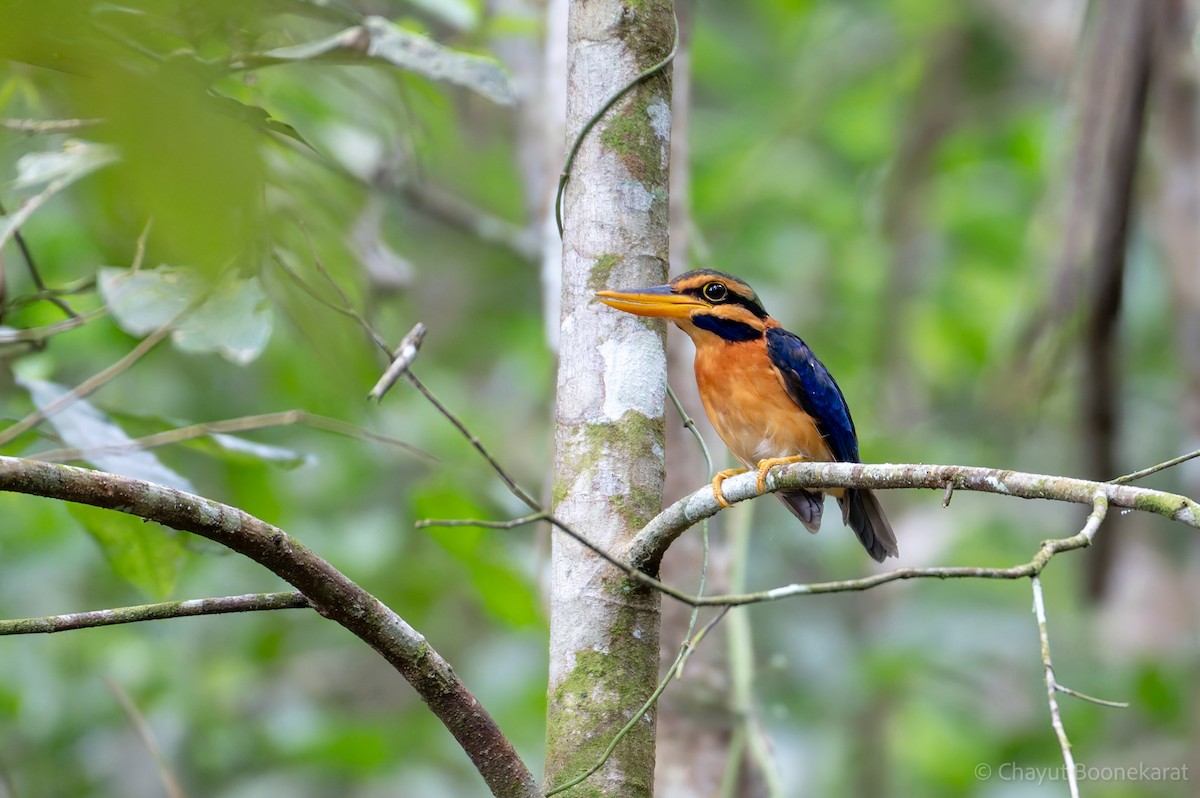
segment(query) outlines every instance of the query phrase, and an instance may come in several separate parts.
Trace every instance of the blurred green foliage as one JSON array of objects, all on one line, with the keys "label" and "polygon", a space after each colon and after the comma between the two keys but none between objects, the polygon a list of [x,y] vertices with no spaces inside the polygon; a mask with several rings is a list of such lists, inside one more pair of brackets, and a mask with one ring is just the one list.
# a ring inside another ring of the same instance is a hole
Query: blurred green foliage
[{"label": "blurred green foliage", "polygon": [[[303,0],[90,4],[25,0],[0,4],[0,118],[106,120],[62,134],[0,129],[0,197],[11,212],[43,186],[16,186],[22,156],[68,150],[70,137],[111,145],[122,157],[50,198],[22,229],[48,285],[86,289],[66,298],[78,312],[102,307],[89,283],[103,267],[130,268],[145,235],[144,270],[186,267],[215,280],[260,280],[273,325],[265,350],[246,366],[165,343],[90,399],[132,437],[199,422],[300,408],[404,440],[436,457],[295,425],[240,435],[305,459],[228,449],[207,438],[154,453],[202,492],[284,527],[393,607],[447,657],[539,771],[546,667],[542,532],[412,527],[417,518],[508,518],[522,513],[465,441],[403,383],[377,408],[363,401],[386,361],[354,322],[313,298],[340,305],[335,283],[392,343],[419,319],[431,328],[415,370],[530,489],[547,482],[554,364],[544,341],[539,268],[522,255],[464,232],[416,201],[410,189],[434,185],[503,223],[542,228],[526,215],[514,109],[385,64],[254,62],[270,50],[319,41],[354,23],[354,13]],[[690,136],[697,261],[748,278],[775,317],[805,338],[836,375],[852,406],[868,460],[957,462],[1076,474],[1075,366],[1032,380],[1018,368],[1017,331],[1042,293],[1057,240],[1051,205],[1070,145],[1064,76],[1047,70],[989,3],[915,0],[761,0],[739,4],[702,1],[695,8]],[[130,695],[189,795],[482,795],[483,787],[452,740],[390,668],[338,628],[307,612],[183,620],[38,637],[0,637],[0,796],[161,795],[154,764],[105,682]],[[964,583],[893,585],[861,595],[814,598],[754,608],[758,695],[789,795],[1062,795],[1062,786],[978,778],[976,766],[1056,767],[1061,758],[1050,727],[1027,585]],[[1124,712],[1062,699],[1077,759],[1086,764],[1186,764],[1197,749],[1197,644],[1186,596],[1195,550],[1165,521],[1130,518],[1137,537],[1111,600],[1099,609],[1079,599],[1081,555],[1054,561],[1045,579],[1058,678],[1081,691],[1133,702]],[[112,529],[113,515],[0,493],[0,617],[20,617],[142,602],[174,581],[174,598],[282,589],[260,567],[195,540],[142,527],[122,570],[92,537]],[[1073,532],[1081,510],[962,494],[943,512],[933,496],[887,495],[906,564],[1008,565],[1028,558],[1040,538]],[[1131,470],[1179,453],[1182,426],[1168,397],[1180,390],[1157,248],[1139,224],[1126,292],[1123,454]],[[852,539],[833,523],[814,539],[770,502],[756,503],[750,588],[857,575],[866,567]],[[0,379],[0,426],[34,409],[12,374],[73,386],[125,355],[136,343],[115,315],[52,338],[44,348],[10,347]],[[361,4],[462,53],[488,53],[495,34],[539,43],[537,25],[484,11],[482,2]],[[64,319],[50,302],[12,303],[36,289],[12,244],[4,250],[5,327],[31,329]],[[1186,783],[1088,783],[1089,796],[1187,795]],[[50,428],[7,443],[6,455],[71,445]],[[1180,475],[1168,472],[1154,484],[1179,489]]]}]

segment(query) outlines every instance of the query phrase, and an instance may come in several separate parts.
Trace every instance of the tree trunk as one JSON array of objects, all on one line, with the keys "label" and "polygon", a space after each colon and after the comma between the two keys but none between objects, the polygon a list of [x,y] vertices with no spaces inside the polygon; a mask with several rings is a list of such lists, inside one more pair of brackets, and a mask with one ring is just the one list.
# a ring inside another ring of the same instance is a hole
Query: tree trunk
[{"label": "tree trunk", "polygon": [[[560,353],[556,417],[553,501],[555,515],[605,550],[618,551],[661,507],[664,471],[665,325],[609,310],[592,300],[595,290],[663,283],[667,273],[667,192],[670,115],[670,72],[646,79],[626,94],[586,136],[572,168],[565,195]],[[620,573],[558,531],[553,538],[546,769],[547,789],[563,784],[596,764],[612,739],[648,698],[657,683],[660,596],[628,582]],[[669,52],[673,36],[671,6],[664,0],[575,0],[569,9],[567,131],[571,140],[614,93]],[[655,757],[655,712],[641,718],[599,771],[566,795],[651,796]]]},{"label": "tree trunk", "polygon": [[[1200,8],[1195,1],[1171,0],[1165,3],[1156,36],[1156,146],[1151,150],[1158,154],[1160,189],[1155,192],[1156,204],[1150,214],[1162,237],[1164,258],[1170,279],[1177,359],[1183,370],[1183,389],[1177,401],[1189,440],[1200,440],[1200,90],[1193,75],[1191,32],[1195,30]],[[1194,469],[1183,473],[1186,489],[1192,496],[1200,492],[1200,475]]]},{"label": "tree trunk", "polygon": [[[1107,1],[1099,4],[1096,35],[1091,56],[1085,63],[1099,74],[1083,100],[1083,136],[1096,136],[1089,148],[1082,147],[1076,169],[1093,171],[1099,193],[1092,206],[1092,217],[1084,221],[1091,237],[1081,255],[1092,257],[1092,275],[1085,282],[1083,297],[1086,304],[1084,326],[1082,404],[1084,474],[1098,480],[1111,479],[1123,472],[1119,464],[1120,386],[1119,321],[1135,187],[1152,61],[1151,34],[1157,9],[1140,3]],[[1114,517],[1104,535],[1097,538],[1089,564],[1087,587],[1091,599],[1103,598],[1115,555],[1114,549],[1128,524]],[[1089,149],[1096,159],[1084,160]]]}]

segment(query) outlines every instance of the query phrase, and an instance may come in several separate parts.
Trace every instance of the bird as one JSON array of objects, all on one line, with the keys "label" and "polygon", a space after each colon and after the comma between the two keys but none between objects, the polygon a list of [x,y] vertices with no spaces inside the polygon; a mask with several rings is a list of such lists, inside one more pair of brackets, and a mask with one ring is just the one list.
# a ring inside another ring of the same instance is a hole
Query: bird
[{"label": "bird", "polygon": [[[622,291],[606,290],[595,292],[598,300],[609,307],[640,316],[668,318],[695,343],[695,377],[705,412],[719,436],[745,468],[720,471],[711,482],[718,505],[729,507],[720,490],[724,479],[756,468],[758,493],[766,492],[766,478],[772,467],[795,462],[860,462],[856,429],[846,399],[830,372],[800,337],[784,328],[767,313],[757,294],[745,281],[722,271],[702,269],[681,274],[668,284]],[[877,561],[899,556],[895,534],[876,496],[868,489],[793,489],[778,491],[776,495],[810,532],[817,532],[821,524],[825,492],[838,499],[845,524],[851,527],[870,556]]]}]

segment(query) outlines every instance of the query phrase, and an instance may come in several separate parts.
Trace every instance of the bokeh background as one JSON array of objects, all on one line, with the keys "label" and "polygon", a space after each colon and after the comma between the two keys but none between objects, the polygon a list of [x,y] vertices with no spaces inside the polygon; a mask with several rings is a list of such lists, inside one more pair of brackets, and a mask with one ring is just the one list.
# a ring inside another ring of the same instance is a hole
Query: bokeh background
[{"label": "bokeh background", "polygon": [[[131,437],[196,423],[297,409],[354,425],[349,436],[298,423],[238,435],[260,449],[203,440],[154,450],[158,462],[206,494],[287,529],[399,612],[452,663],[539,774],[546,683],[545,530],[413,529],[418,518],[513,518],[523,511],[454,429],[404,383],[377,406],[364,398],[386,364],[332,287],[392,343],[419,320],[430,329],[415,370],[530,490],[550,484],[557,239],[548,212],[562,152],[562,4],[498,0],[95,3],[5,2],[0,64],[0,199],[9,213],[47,187],[46,163],[80,174],[79,148],[104,144],[121,156],[54,195],[21,229],[42,278],[80,313],[106,307],[96,276],[142,259],[142,269],[188,268],[202,280],[261,290],[254,329],[266,342],[247,362],[164,342],[88,401]],[[993,0],[701,0],[678,7],[684,37],[677,86],[675,263],[731,270],[754,285],[771,313],[810,344],[842,384],[868,461],[955,463],[1108,479],[1195,449],[1200,438],[1197,223],[1200,170],[1193,3],[1162,1],[1142,51],[1111,22],[1141,3]],[[335,625],[295,610],[0,639],[0,796],[163,796],[161,766],[192,796],[482,795],[485,788],[449,735],[387,664]],[[965,581],[892,584],[863,594],[808,598],[744,609],[739,633],[705,642],[718,656],[667,690],[676,710],[726,743],[750,723],[771,742],[766,775],[691,794],[1006,796],[1066,795],[1063,780],[1030,781],[1021,768],[1058,768],[1028,584]],[[1193,530],[1153,517],[1115,514],[1099,534],[1113,542],[1107,566],[1092,550],[1058,557],[1044,575],[1057,677],[1071,688],[1132,704],[1123,710],[1060,698],[1077,761],[1088,767],[1189,767],[1190,782],[1102,779],[1085,783],[1088,796],[1191,796],[1200,773],[1199,550]],[[51,501],[0,494],[0,617],[15,618],[180,598],[283,589],[271,574],[206,542],[83,516]],[[939,493],[886,494],[905,565],[1006,566],[1029,560],[1041,539],[1075,534],[1087,509],[961,493],[943,510]],[[875,568],[836,522],[812,538],[770,500],[725,512],[711,528],[715,549],[749,589],[863,575]],[[4,338],[0,353],[0,426],[33,410],[32,380],[72,387],[127,354],[139,340],[116,311],[34,346]],[[319,41],[353,24],[372,13],[463,53],[495,56],[507,66],[517,102],[375,59],[303,50],[269,60],[262,53]],[[3,333],[38,328],[66,318],[38,289],[13,242],[3,249]],[[1104,131],[1139,118],[1130,191],[1108,181]],[[65,431],[46,424],[5,444],[2,453],[27,455],[72,443]],[[708,479],[695,447],[671,454],[675,495]],[[1146,485],[1197,496],[1200,472],[1186,465],[1145,479]],[[1125,235],[1105,239],[1102,209],[1130,200]],[[1112,87],[1144,67],[1145,111]],[[1113,398],[1113,424],[1097,426],[1094,396]],[[664,747],[661,772],[698,765]],[[723,543],[736,524],[748,530],[745,549]],[[428,455],[372,439],[366,432],[398,438]],[[84,120],[76,129],[30,124],[53,120]],[[161,764],[138,734],[149,727]]]}]

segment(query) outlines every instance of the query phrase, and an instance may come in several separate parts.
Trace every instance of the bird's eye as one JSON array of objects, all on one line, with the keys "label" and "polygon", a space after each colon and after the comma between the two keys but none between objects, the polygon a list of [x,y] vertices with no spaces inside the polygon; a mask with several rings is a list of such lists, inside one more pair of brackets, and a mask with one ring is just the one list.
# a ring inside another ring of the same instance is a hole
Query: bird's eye
[{"label": "bird's eye", "polygon": [[726,286],[719,282],[712,282],[705,285],[702,290],[704,298],[712,302],[721,302],[728,296],[728,290]]}]

